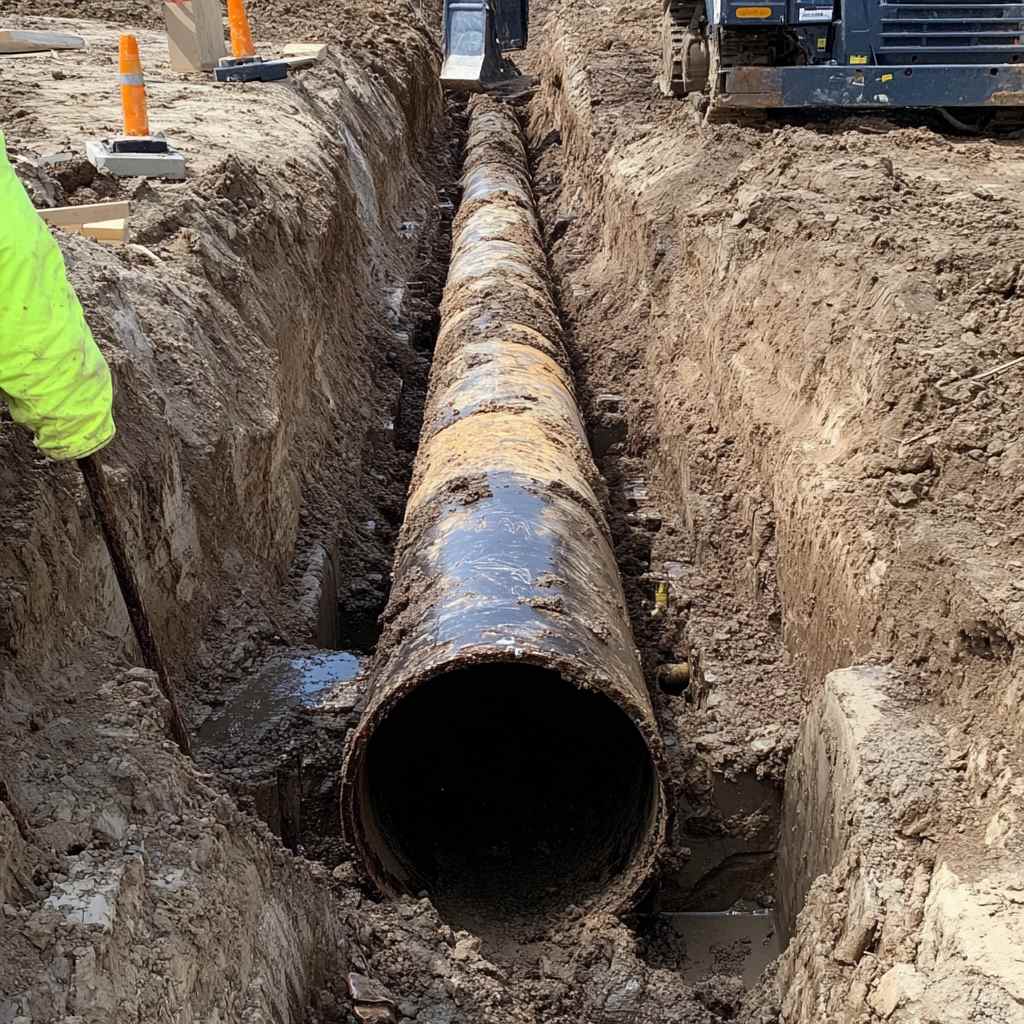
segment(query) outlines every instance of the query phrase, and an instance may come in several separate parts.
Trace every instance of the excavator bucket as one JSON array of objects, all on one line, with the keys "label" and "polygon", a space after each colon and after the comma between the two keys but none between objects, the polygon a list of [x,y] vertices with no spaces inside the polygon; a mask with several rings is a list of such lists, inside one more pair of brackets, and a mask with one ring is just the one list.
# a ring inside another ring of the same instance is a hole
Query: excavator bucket
[{"label": "excavator bucket", "polygon": [[497,38],[494,0],[445,0],[443,32],[444,42],[444,61],[441,72],[442,87],[447,91],[466,92],[483,92],[486,82],[497,77],[501,63],[501,53]]},{"label": "excavator bucket", "polygon": [[442,86],[448,92],[482,92],[518,77],[518,71],[512,63],[504,59],[502,52],[526,48],[528,36],[528,0],[445,0],[443,28],[444,62],[441,73]]}]

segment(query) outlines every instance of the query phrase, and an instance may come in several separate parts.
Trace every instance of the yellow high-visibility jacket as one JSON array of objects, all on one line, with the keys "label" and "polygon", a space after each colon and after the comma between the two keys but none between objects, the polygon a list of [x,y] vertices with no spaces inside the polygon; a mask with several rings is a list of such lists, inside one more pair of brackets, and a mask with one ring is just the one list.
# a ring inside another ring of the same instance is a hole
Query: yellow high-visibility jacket
[{"label": "yellow high-visibility jacket", "polygon": [[85,321],[82,308],[68,280],[62,255],[46,224],[42,221],[8,160],[4,136],[0,132],[0,398],[6,399],[13,419],[34,432],[38,449],[55,460],[81,458],[105,446],[114,435],[110,370]]}]

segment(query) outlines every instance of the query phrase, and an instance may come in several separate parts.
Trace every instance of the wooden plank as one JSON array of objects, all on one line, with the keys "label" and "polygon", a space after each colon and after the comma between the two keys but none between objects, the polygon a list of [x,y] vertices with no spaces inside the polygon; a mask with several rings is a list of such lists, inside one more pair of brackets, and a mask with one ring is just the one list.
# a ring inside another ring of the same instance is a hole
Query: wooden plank
[{"label": "wooden plank", "polygon": [[289,43],[283,47],[282,51],[283,57],[311,58],[316,61],[323,57],[327,49],[327,43],[311,42],[302,42],[300,43]]},{"label": "wooden plank", "polygon": [[84,224],[59,225],[59,230],[67,233],[81,235],[102,242],[110,244],[120,244],[128,241],[128,227],[124,219]]},{"label": "wooden plank", "polygon": [[128,231],[126,222],[122,219],[86,224],[61,225],[59,229],[67,233],[76,234],[109,244],[120,244],[128,241]]},{"label": "wooden plank", "polygon": [[81,234],[99,241],[121,243],[128,242],[128,232],[127,221],[123,218],[104,221],[87,223],[81,226]]},{"label": "wooden plank", "polygon": [[220,4],[219,0],[165,0],[162,7],[167,34],[171,68],[178,72],[191,72],[210,71],[216,67],[221,57],[227,54]]},{"label": "wooden plank", "polygon": [[27,53],[58,49],[79,49],[85,47],[85,40],[79,35],[41,31],[17,30],[0,30],[0,53],[6,54]]},{"label": "wooden plank", "polygon": [[286,56],[281,59],[293,70],[297,70],[315,65],[318,61],[317,57],[307,56]]},{"label": "wooden plank", "polygon": [[130,213],[130,201],[112,201],[108,202],[37,210],[44,221],[54,226],[79,225],[123,218],[126,222]]},{"label": "wooden plank", "polygon": [[4,52],[0,49],[0,62],[28,59],[32,59],[41,60],[47,58],[52,58],[54,51],[50,50],[10,53]]}]

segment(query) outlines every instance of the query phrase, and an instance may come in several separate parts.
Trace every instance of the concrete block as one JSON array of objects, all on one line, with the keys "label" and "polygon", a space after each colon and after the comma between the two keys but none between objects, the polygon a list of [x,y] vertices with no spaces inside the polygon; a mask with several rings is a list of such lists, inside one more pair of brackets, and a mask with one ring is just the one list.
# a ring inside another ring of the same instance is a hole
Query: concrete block
[{"label": "concrete block", "polygon": [[162,178],[180,180],[185,178],[185,156],[169,147],[164,153],[142,152],[114,152],[110,140],[93,140],[86,143],[86,156],[97,169],[106,170],[117,176],[132,177]]},{"label": "concrete block", "polygon": [[284,60],[271,60],[267,61],[257,58],[235,62],[230,59],[223,60],[220,65],[214,70],[215,80],[219,82],[276,81],[287,78],[290,64]]}]

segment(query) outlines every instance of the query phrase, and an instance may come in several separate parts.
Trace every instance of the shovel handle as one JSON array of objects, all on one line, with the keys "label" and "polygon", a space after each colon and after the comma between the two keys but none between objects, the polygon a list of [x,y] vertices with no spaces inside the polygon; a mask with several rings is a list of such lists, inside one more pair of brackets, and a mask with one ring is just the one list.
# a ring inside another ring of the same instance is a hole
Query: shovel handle
[{"label": "shovel handle", "polygon": [[172,685],[151,628],[150,619],[145,609],[136,573],[127,553],[125,539],[118,529],[114,503],[107,489],[97,454],[77,460],[111,559],[115,574],[143,660],[145,667],[156,673],[161,691],[170,704],[172,736],[186,756],[191,754],[191,742],[177,703]]}]

